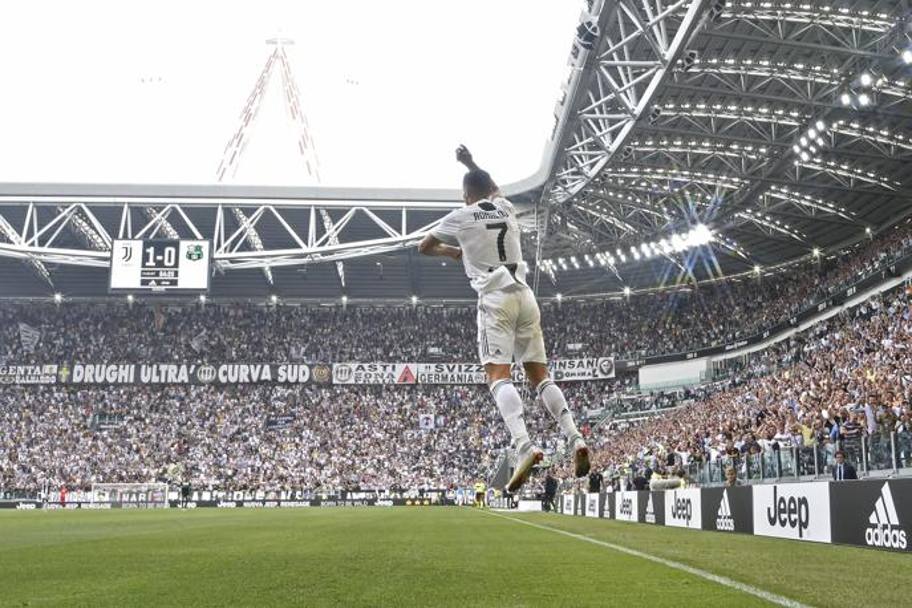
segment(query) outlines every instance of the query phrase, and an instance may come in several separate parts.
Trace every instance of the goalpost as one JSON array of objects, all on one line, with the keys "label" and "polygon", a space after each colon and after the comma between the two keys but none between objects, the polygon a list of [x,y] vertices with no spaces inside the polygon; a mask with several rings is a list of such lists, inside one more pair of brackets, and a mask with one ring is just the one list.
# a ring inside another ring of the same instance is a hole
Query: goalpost
[{"label": "goalpost", "polygon": [[168,508],[168,483],[153,482],[151,483],[96,483],[92,485],[91,503],[110,503],[112,508]]}]

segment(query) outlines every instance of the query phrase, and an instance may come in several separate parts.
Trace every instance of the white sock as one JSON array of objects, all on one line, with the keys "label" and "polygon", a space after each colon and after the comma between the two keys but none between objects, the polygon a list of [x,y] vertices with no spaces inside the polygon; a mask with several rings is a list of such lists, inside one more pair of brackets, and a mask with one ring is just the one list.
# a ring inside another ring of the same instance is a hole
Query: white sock
[{"label": "white sock", "polygon": [[511,379],[502,379],[495,382],[491,387],[491,391],[503,419],[509,431],[515,448],[519,449],[529,441],[528,433],[523,418],[523,406],[521,398]]},{"label": "white sock", "polygon": [[565,437],[570,440],[581,436],[575,424],[565,398],[560,388],[550,379],[544,379],[536,388],[539,396],[547,409],[552,416],[558,423],[561,430]]}]

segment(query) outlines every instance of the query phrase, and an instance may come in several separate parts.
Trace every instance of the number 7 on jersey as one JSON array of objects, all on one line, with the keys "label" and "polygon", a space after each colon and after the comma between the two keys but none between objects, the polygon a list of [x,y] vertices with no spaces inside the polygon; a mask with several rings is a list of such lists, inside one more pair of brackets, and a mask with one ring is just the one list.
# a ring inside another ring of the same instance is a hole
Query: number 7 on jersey
[{"label": "number 7 on jersey", "polygon": [[504,262],[507,261],[505,246],[505,236],[509,227],[506,222],[498,222],[485,225],[487,230],[499,230],[499,234],[497,236],[497,248],[500,261]]}]

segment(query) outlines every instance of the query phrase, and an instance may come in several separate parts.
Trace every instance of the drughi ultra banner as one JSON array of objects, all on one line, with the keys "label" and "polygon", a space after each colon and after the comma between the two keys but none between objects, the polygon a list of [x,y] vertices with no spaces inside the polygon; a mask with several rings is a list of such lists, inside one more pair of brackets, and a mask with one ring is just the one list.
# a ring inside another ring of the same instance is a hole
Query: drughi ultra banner
[{"label": "drughi ultra banner", "polygon": [[313,382],[327,382],[331,379],[328,366],[312,366],[300,363],[232,363],[222,364],[166,363],[127,364],[119,363],[65,363],[52,365],[28,366],[0,366],[0,383],[15,384],[123,385],[130,384],[153,385],[197,384],[249,384],[262,383],[303,384]]}]

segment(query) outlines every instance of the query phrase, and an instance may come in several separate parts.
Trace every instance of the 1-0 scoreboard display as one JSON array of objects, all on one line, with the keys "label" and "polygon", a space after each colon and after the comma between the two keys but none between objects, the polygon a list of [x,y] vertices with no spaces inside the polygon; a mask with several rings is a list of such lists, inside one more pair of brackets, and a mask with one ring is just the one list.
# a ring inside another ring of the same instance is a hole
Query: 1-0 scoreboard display
[{"label": "1-0 scoreboard display", "polygon": [[208,240],[153,239],[149,240],[117,240],[113,242],[110,272],[110,289],[114,291],[151,292],[162,293],[180,291],[204,292],[208,290],[210,273],[211,245]]}]

